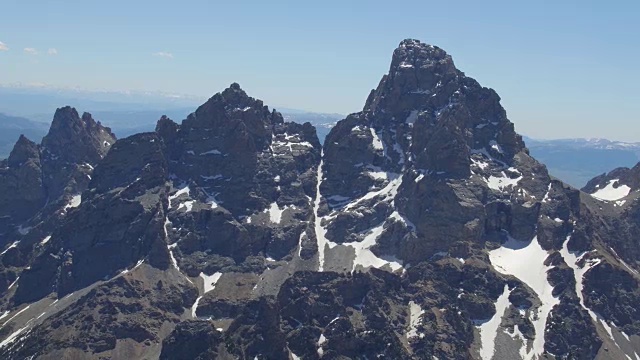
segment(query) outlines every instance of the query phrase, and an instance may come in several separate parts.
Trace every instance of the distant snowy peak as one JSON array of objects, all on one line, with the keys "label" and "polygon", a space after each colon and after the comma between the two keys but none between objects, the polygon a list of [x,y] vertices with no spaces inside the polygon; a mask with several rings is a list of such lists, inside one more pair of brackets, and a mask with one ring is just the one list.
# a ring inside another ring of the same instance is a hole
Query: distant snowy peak
[{"label": "distant snowy peak", "polygon": [[541,139],[537,139],[526,137],[525,140],[528,146],[537,146],[556,147],[580,149],[618,150],[635,150],[640,151],[640,142],[627,142],[610,140],[602,138],[582,138],[560,139],[549,140]]}]

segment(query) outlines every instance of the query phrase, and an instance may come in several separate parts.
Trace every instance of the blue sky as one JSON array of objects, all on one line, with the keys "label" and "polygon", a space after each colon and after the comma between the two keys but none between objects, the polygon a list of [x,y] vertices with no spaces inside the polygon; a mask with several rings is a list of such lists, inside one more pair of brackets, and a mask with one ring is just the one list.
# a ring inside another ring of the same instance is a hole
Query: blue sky
[{"label": "blue sky", "polygon": [[605,137],[619,140],[640,141],[640,72],[638,65],[640,54],[640,23],[637,19],[640,3],[631,1],[540,1],[527,3],[511,1],[341,1],[325,0],[304,4],[300,1],[157,1],[135,0],[89,1],[1,0],[0,33],[0,51],[0,83],[44,83],[56,86],[117,90],[150,90],[209,96],[236,81],[252,96],[263,99],[266,104],[324,112],[350,113],[360,110],[369,92],[388,70],[392,51],[403,38],[416,38],[443,48],[452,55],[458,68],[499,93],[510,118],[520,133],[543,138],[578,137]]}]

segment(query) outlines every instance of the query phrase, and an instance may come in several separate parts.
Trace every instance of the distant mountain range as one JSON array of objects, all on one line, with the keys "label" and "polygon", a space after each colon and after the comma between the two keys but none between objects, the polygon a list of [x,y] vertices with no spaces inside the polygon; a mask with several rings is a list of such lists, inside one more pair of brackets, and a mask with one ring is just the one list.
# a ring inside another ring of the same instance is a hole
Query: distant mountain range
[{"label": "distant mountain range", "polygon": [[33,121],[25,118],[7,115],[0,113],[0,158],[6,158],[21,134],[23,134],[28,138],[39,142],[49,129],[49,124],[42,122]]},{"label": "distant mountain range", "polygon": [[569,184],[579,188],[583,187],[590,179],[618,167],[633,167],[640,159],[640,143],[632,143],[612,141],[605,139],[574,139],[542,140],[525,138],[525,142],[530,151],[531,155],[546,165],[551,174]]},{"label": "distant mountain range", "polygon": [[[592,178],[618,167],[630,167],[640,161],[640,143],[632,143],[599,139],[572,139],[542,140],[525,137],[525,142],[532,155],[546,165],[552,175],[577,188],[581,188]],[[146,105],[142,103],[133,104],[119,103],[114,110],[104,110],[104,106],[111,106],[109,102],[103,103],[67,97],[73,94],[66,94],[59,99],[58,106],[65,104],[85,103],[85,109],[106,126],[110,127],[117,136],[121,138],[142,132],[153,131],[158,120],[164,115],[177,121],[184,120],[194,107],[180,107],[153,109],[145,109]],[[51,112],[30,115],[31,120],[24,117],[7,115],[0,113],[0,158],[6,158],[21,133],[35,141],[39,141],[46,133],[51,122]],[[318,113],[295,109],[279,108],[285,120],[300,123],[309,122],[315,126],[321,143],[336,123],[346,116],[341,114]],[[46,109],[49,105],[54,106],[57,97],[50,94],[41,96],[48,100],[42,104],[35,98],[31,98],[37,104],[32,109],[37,111]],[[24,106],[14,113],[26,114],[28,107]],[[19,109],[14,103],[10,109]],[[0,99],[4,96],[0,88]]]}]

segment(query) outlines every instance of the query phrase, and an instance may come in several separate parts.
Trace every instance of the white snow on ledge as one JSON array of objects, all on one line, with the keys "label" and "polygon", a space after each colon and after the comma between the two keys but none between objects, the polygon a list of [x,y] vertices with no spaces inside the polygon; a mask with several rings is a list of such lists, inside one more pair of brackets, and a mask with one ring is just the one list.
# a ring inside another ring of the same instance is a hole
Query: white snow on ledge
[{"label": "white snow on ledge", "polygon": [[12,248],[18,247],[16,246],[18,245],[20,241],[16,241],[13,243],[3,251],[0,254],[0,255],[4,255],[7,252]]},{"label": "white snow on ledge", "polygon": [[410,320],[409,329],[407,333],[407,338],[409,339],[417,337],[424,338],[425,334],[418,334],[418,326],[422,324],[422,320],[421,316],[426,312],[420,307],[421,306],[413,301],[410,301],[409,304]]},{"label": "white snow on ledge", "polygon": [[293,206],[285,206],[281,208],[280,208],[276,202],[273,202],[268,209],[265,209],[264,212],[269,214],[270,221],[277,224],[281,223],[283,213],[284,213],[287,208],[293,208]]},{"label": "white snow on ledge", "polygon": [[[497,177],[492,175],[487,179],[485,180],[489,188],[499,191],[503,191],[509,187],[514,187],[523,179],[522,174],[516,178],[509,178],[503,170],[501,177]],[[516,170],[514,169],[508,169],[511,170]]]},{"label": "white snow on ledge", "polygon": [[568,266],[572,269],[575,279],[575,290],[579,300],[581,307],[587,311],[595,324],[600,323],[616,346],[620,347],[613,335],[611,327],[602,317],[591,309],[587,307],[585,301],[583,293],[584,285],[584,277],[587,272],[600,264],[602,260],[597,258],[587,259],[583,261],[583,257],[589,254],[586,252],[578,253],[569,251],[568,244],[571,238],[570,234],[566,239],[560,252]]},{"label": "white snow on ledge", "polygon": [[186,208],[186,212],[188,212],[192,211],[193,205],[196,202],[193,200],[189,200],[191,201],[186,201],[178,206],[178,210],[182,209],[183,207]]},{"label": "white snow on ledge", "polygon": [[372,136],[372,140],[373,148],[376,150],[384,150],[384,148],[383,144],[381,140],[378,136],[374,128],[372,127],[371,126],[370,131]]},{"label": "white snow on ledge", "polygon": [[45,244],[51,239],[51,235],[49,235],[45,237],[40,243],[40,245],[44,245]]},{"label": "white snow on ledge", "polygon": [[595,198],[600,200],[613,201],[620,200],[630,194],[631,188],[626,185],[621,185],[616,188],[613,187],[615,183],[619,182],[619,179],[610,180],[604,188],[598,190],[591,195]]},{"label": "white snow on ledge", "polygon": [[75,208],[79,206],[80,206],[82,200],[81,199],[81,195],[77,195],[73,196],[69,203],[66,206],[65,204],[64,210],[66,210],[70,208]]},{"label": "white snow on ledge", "polygon": [[184,186],[184,187],[180,189],[173,195],[169,196],[168,200],[169,202],[168,207],[171,208],[172,208],[172,200],[174,200],[183,194],[190,195],[190,190],[189,186]]},{"label": "white snow on ledge", "polygon": [[379,225],[371,229],[369,233],[365,237],[363,241],[359,242],[344,243],[343,245],[352,247],[355,251],[355,256],[352,271],[356,270],[358,265],[366,268],[370,267],[381,268],[387,265],[394,271],[401,269],[402,265],[399,260],[391,257],[384,259],[377,256],[370,250],[376,243],[376,241],[381,235],[384,229],[385,221]]},{"label": "white snow on ledge", "polygon": [[204,293],[206,293],[214,289],[216,284],[222,275],[222,273],[218,272],[217,272],[212,275],[207,275],[201,272],[199,276],[203,279],[204,285]]},{"label": "white snow on ledge", "polygon": [[[207,275],[201,272],[199,276],[204,280],[203,288],[203,293],[205,294],[210,291],[214,289],[217,282],[223,274],[219,272],[217,272],[212,275]],[[199,303],[203,296],[201,294],[196,300],[192,306],[191,311],[193,318],[197,318],[197,310]]]}]

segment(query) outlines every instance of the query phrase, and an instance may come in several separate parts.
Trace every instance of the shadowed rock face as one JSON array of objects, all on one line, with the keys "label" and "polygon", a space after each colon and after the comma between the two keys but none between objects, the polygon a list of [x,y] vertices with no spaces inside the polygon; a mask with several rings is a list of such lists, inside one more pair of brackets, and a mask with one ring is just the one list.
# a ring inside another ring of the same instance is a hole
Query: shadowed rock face
[{"label": "shadowed rock face", "polygon": [[[245,93],[237,83],[215,95],[179,124],[163,116],[154,131],[118,140],[87,113],[81,117],[73,108],[58,109],[50,133],[39,146],[21,137],[10,158],[0,164],[0,202],[6,247],[0,258],[0,306],[10,312],[0,318],[0,358],[157,359],[373,359],[517,359],[521,358],[616,359],[640,353],[638,264],[640,212],[637,171],[623,168],[593,180],[584,193],[550,177],[544,165],[531,158],[495,94],[458,70],[445,50],[413,40],[404,40],[394,52],[389,71],[371,93],[362,111],[348,116],[332,129],[322,150],[313,125],[284,122],[281,115]],[[600,200],[600,189],[618,195],[626,191],[616,200]],[[9,206],[19,200],[21,214]]]},{"label": "shadowed rock face", "polygon": [[100,123],[95,121],[89,113],[84,113],[81,118],[75,108],[67,106],[56,110],[49,132],[42,140],[42,145],[45,151],[49,153],[54,157],[73,163],[96,163],[105,156],[111,144],[115,143],[115,137],[109,128],[103,127]]},{"label": "shadowed rock face", "polygon": [[115,137],[108,128],[93,120],[90,114],[86,113],[81,118],[73,107],[65,107],[57,110],[48,134],[43,139],[41,145],[37,145],[23,136],[19,138],[4,166],[0,164],[0,218],[0,244],[13,242],[19,234],[14,233],[16,226],[24,229],[31,228],[68,204],[73,196],[80,194],[88,185],[93,167],[101,160],[115,141]]},{"label": "shadowed rock face", "polygon": [[303,125],[284,122],[280,113],[270,110],[259,100],[251,98],[236,84],[216,94],[179,125],[166,118],[159,119],[156,131],[164,141],[174,190],[167,219],[170,242],[176,243],[180,266],[191,276],[197,276],[200,272],[213,273],[225,267],[242,266],[256,268],[254,256],[268,256],[279,259],[291,253],[298,244],[302,233],[312,215],[310,199],[315,196],[316,181],[315,174],[320,159],[320,145],[313,127],[308,123]]},{"label": "shadowed rock face", "polygon": [[38,145],[21,135],[5,164],[0,171],[0,206],[0,217],[18,222],[24,221],[35,214],[38,210],[44,206],[47,198],[43,182],[42,166],[39,148]]},{"label": "shadowed rock face", "polygon": [[80,117],[75,108],[65,107],[57,110],[54,116],[49,133],[42,139],[42,154],[44,171],[47,175],[44,179],[49,198],[55,199],[77,195],[87,188],[92,168],[103,158],[116,139],[109,129],[94,120],[89,113],[85,113]]},{"label": "shadowed rock face", "polygon": [[[42,253],[35,259],[31,268],[24,271],[19,281],[14,300],[18,304],[39,299],[47,295],[54,289],[62,296],[87,286],[99,280],[112,277],[122,269],[132,267],[137,261],[146,259],[155,266],[166,269],[170,262],[163,235],[164,217],[164,202],[167,196],[167,167],[162,152],[162,143],[155,133],[135,135],[117,142],[105,158],[96,168],[90,186],[82,195],[82,202],[77,209],[69,213],[61,226],[54,230]],[[150,251],[158,240],[164,253],[154,253],[153,257],[149,256]],[[44,285],[42,279],[49,279]]]}]

